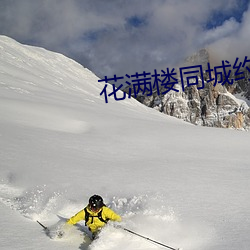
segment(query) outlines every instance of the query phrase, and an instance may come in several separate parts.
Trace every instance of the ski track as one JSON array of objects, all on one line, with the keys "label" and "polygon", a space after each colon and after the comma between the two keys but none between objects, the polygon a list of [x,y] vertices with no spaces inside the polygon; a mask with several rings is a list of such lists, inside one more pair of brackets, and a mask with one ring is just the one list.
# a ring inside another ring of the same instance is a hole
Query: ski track
[{"label": "ski track", "polygon": [[[62,241],[66,244],[72,247],[78,245],[81,250],[114,249],[124,248],[120,240],[128,242],[126,249],[142,249],[146,250],[155,249],[162,249],[162,247],[154,243],[129,233],[121,229],[114,228],[112,224],[105,227],[100,234],[98,239],[91,243],[87,234],[88,233],[83,222],[67,230],[62,240],[56,237],[57,231],[65,225],[65,220],[58,218],[57,214],[61,214],[67,218],[74,214],[76,210],[82,206],[82,203],[73,202],[65,199],[63,193],[51,193],[45,185],[41,187],[36,187],[30,190],[25,190],[12,186],[11,183],[0,183],[0,201],[9,208],[18,212],[24,217],[35,222],[38,220],[45,223],[49,227],[51,233],[50,237],[57,241]],[[204,239],[199,241],[197,238],[199,228],[192,231],[190,225],[188,227],[180,221],[178,217],[172,209],[164,205],[164,197],[160,197],[161,195],[143,195],[127,198],[109,198],[107,205],[119,213],[123,218],[122,226],[138,233],[144,236],[151,238],[164,244],[176,247],[176,248],[185,246],[185,250],[194,248],[199,249],[197,246],[204,243]],[[188,243],[185,239],[189,238]],[[189,232],[184,230],[190,230]]]}]

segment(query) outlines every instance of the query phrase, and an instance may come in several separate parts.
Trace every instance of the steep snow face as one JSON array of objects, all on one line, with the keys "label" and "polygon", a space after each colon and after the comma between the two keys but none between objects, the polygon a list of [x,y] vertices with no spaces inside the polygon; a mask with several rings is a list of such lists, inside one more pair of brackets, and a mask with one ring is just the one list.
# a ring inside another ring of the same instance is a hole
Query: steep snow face
[{"label": "steep snow face", "polygon": [[[164,115],[131,99],[118,102],[110,99],[108,105],[100,94],[105,85],[98,83],[98,78],[85,68],[62,55],[39,48],[24,46],[9,38],[0,36],[0,209],[2,216],[0,245],[5,249],[87,249],[97,250],[112,249],[163,249],[156,245],[109,225],[101,233],[99,239],[91,243],[84,233],[86,229],[83,222],[69,230],[61,240],[50,240],[42,231],[36,220],[42,221],[52,229],[65,221],[57,216],[68,218],[81,209],[87,204],[89,196],[95,193],[102,195],[106,204],[123,217],[122,225],[138,233],[173,247],[181,247],[186,250],[235,249],[249,249],[249,221],[250,195],[249,146],[250,136],[247,132],[197,127]],[[13,234],[18,238],[11,241],[9,239]]]}]

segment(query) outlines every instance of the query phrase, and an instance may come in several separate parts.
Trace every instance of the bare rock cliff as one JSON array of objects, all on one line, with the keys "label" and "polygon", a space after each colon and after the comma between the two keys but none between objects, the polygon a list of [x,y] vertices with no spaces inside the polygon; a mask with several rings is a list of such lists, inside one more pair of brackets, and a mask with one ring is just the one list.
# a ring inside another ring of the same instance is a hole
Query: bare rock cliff
[{"label": "bare rock cliff", "polygon": [[[164,95],[157,95],[156,89],[151,97],[146,94],[137,96],[137,100],[144,104],[168,115],[173,116],[194,124],[203,126],[227,128],[240,129],[248,130],[250,127],[250,109],[248,105],[250,102],[250,83],[247,79],[250,78],[250,75],[246,75],[246,79],[240,81],[235,81],[233,85],[222,85],[217,83],[215,87],[213,82],[207,83],[208,75],[205,71],[203,75],[205,84],[204,88],[198,89],[201,85],[201,78],[199,85],[194,85],[185,87],[183,92],[180,81],[177,88],[180,92],[170,91]],[[206,69],[209,58],[208,52],[206,50],[202,50],[197,53],[186,60],[185,64],[190,66],[195,65],[202,64],[203,68]]]}]

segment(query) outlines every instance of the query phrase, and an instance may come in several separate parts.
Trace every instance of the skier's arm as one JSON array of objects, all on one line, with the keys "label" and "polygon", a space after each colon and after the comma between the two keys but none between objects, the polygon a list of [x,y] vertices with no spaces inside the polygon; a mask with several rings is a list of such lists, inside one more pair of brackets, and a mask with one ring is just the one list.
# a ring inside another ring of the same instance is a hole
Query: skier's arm
[{"label": "skier's arm", "polygon": [[120,215],[117,214],[112,210],[106,207],[105,208],[105,216],[108,220],[109,219],[113,221],[117,221],[120,222],[122,220]]},{"label": "skier's arm", "polygon": [[67,224],[73,225],[80,221],[80,220],[84,220],[85,216],[85,212],[86,211],[82,210],[80,211],[69,219],[67,222]]}]

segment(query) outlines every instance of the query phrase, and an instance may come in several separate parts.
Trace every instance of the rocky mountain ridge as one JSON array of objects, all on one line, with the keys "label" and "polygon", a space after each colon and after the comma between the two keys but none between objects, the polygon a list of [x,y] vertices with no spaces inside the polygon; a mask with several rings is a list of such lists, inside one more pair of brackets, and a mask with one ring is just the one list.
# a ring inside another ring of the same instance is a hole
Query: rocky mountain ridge
[{"label": "rocky mountain ridge", "polygon": [[[180,76],[178,76],[178,85],[176,84],[174,88],[178,90],[179,92],[172,90],[163,95],[158,95],[155,88],[152,95],[148,95],[148,91],[143,94],[136,95],[136,99],[142,103],[159,111],[168,115],[176,117],[196,125],[225,128],[231,128],[236,129],[249,130],[250,126],[250,81],[248,80],[250,77],[250,73],[246,68],[244,72],[245,78],[237,81],[235,79],[233,84],[227,84],[223,85],[209,80],[211,76],[206,71],[209,60],[209,52],[205,48],[185,60],[184,65],[192,66],[193,65],[202,65],[203,71],[204,87],[202,82],[201,75],[197,73],[198,81],[200,83],[192,85],[185,80],[184,81],[184,89],[182,88]],[[128,93],[128,88],[124,91]],[[214,75],[212,71],[212,79]]]}]

